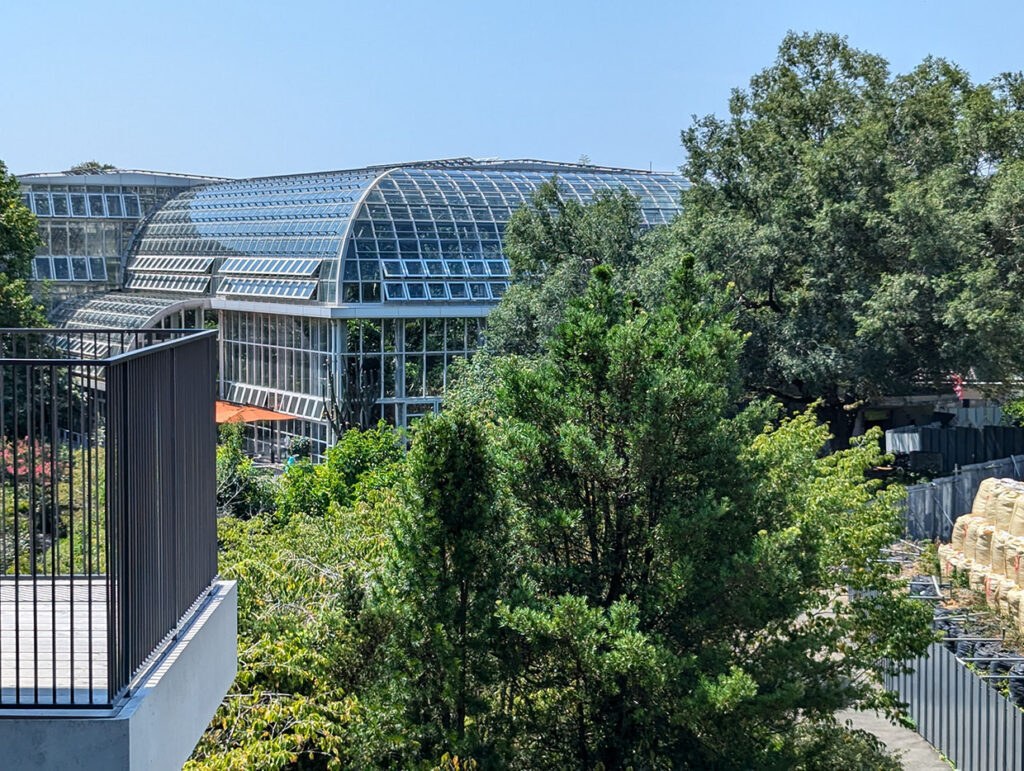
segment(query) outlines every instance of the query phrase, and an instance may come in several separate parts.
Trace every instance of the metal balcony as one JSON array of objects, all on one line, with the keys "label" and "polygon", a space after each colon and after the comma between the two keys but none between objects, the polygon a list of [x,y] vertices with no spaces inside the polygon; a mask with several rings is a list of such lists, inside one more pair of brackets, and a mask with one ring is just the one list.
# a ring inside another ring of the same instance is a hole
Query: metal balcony
[{"label": "metal balcony", "polygon": [[215,506],[215,332],[178,330],[0,330],[0,710],[28,708],[118,708],[210,594],[218,573]]}]

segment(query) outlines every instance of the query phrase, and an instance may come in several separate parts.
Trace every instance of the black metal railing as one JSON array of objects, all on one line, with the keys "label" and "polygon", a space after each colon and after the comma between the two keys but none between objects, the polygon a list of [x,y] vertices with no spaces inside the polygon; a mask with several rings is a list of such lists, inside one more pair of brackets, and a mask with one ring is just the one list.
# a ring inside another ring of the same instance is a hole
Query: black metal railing
[{"label": "black metal railing", "polygon": [[132,683],[203,595],[217,574],[215,507],[215,332],[188,330],[0,330],[0,688],[0,707],[76,706],[111,707],[129,692]]}]

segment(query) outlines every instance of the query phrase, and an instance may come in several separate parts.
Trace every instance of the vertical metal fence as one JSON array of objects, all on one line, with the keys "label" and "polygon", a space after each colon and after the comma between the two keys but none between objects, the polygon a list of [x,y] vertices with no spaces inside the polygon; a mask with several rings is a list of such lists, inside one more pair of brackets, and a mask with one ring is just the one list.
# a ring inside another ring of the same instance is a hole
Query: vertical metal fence
[{"label": "vertical metal fence", "polygon": [[216,576],[215,483],[215,332],[180,330],[0,330],[0,653],[0,706],[111,706],[128,693],[132,680],[188,613]]},{"label": "vertical metal fence", "polygon": [[886,453],[903,454],[923,453],[937,461],[941,460],[939,471],[949,473],[957,467],[978,464],[1024,452],[1024,428],[1012,426],[988,425],[979,428],[962,426],[941,428],[930,426],[921,427],[912,426],[886,431]]},{"label": "vertical metal fence", "polygon": [[1006,477],[1016,479],[1024,478],[1024,456],[1016,455],[1005,458],[961,467],[953,475],[936,479],[930,482],[908,487],[904,513],[905,530],[908,537],[914,540],[930,540],[939,539],[945,542],[950,540],[953,524],[957,517],[970,511],[979,485],[984,479],[992,477]]},{"label": "vertical metal fence", "polygon": [[916,722],[918,732],[963,771],[997,771],[1024,768],[1024,713],[970,669],[940,643],[932,643],[927,655],[913,661],[913,673],[885,677],[886,688],[897,693],[902,701],[907,703],[910,717]]}]

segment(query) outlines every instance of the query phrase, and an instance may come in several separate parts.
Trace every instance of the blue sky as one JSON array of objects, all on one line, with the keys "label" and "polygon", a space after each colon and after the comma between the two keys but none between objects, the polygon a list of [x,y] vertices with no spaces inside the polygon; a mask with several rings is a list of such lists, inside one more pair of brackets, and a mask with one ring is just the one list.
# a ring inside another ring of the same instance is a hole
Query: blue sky
[{"label": "blue sky", "polygon": [[681,2],[523,1],[515,2],[338,2],[235,0],[176,1],[0,0],[4,63],[0,84],[0,156],[15,173],[58,170],[90,158],[124,167],[241,176],[346,168],[369,164],[464,155],[576,160],[585,153],[594,163],[671,170],[683,163],[679,132],[695,114],[724,113],[730,90],[773,61],[777,44],[788,29],[836,31],[848,36],[853,45],[885,56],[894,71],[906,71],[929,53],[959,62],[979,81],[1024,66],[1020,35],[1024,25],[1024,4],[1007,2]]}]

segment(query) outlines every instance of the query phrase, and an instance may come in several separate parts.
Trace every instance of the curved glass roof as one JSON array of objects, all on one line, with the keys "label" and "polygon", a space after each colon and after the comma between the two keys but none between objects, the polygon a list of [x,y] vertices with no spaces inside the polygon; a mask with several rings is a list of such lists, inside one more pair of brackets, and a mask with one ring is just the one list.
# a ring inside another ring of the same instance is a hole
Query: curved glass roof
[{"label": "curved glass roof", "polygon": [[[338,257],[355,205],[379,174],[366,170],[242,180],[194,188],[172,199],[148,220],[129,261],[126,288],[202,294],[210,293],[213,263],[220,261],[219,272],[226,276],[247,277],[248,281],[222,281],[217,293],[229,295],[309,299],[319,280],[321,302],[333,302]],[[306,279],[299,295],[293,294],[295,281],[279,279],[301,269]]]},{"label": "curved glass roof", "polygon": [[56,326],[75,329],[110,328],[120,328],[133,329],[142,328],[183,304],[183,298],[155,297],[119,292],[81,295],[61,303],[50,315],[50,321]]},{"label": "curved glass roof", "polygon": [[646,226],[665,224],[677,213],[684,179],[677,175],[529,161],[483,161],[459,160],[215,183],[184,192],[159,209],[143,228],[129,259],[126,288],[154,292],[335,305],[388,302],[495,303],[508,286],[509,266],[502,250],[503,231],[512,212],[527,201],[540,184],[557,174],[563,195],[585,203],[599,191],[625,188],[638,197]]}]

